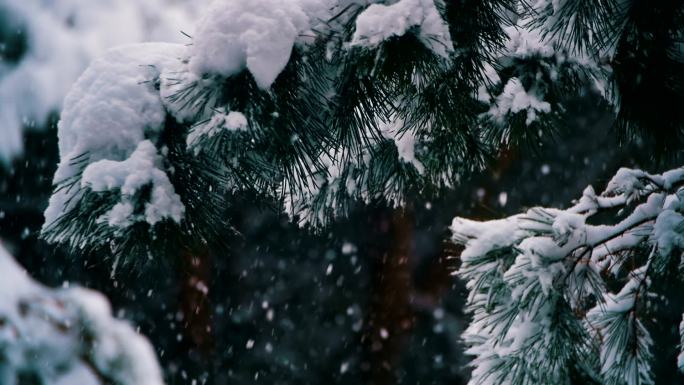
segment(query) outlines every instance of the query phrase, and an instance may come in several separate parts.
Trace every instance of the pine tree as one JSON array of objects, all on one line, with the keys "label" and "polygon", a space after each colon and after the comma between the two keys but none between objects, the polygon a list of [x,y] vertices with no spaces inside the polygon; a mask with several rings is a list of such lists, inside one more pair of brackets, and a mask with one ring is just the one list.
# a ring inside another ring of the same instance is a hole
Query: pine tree
[{"label": "pine tree", "polygon": [[[264,0],[245,4],[218,1],[209,9],[189,47],[155,45],[121,48],[92,65],[68,96],[60,125],[61,164],[55,178],[56,191],[46,215],[45,238],[80,249],[107,246],[130,259],[160,250],[159,238],[187,244],[213,242],[216,229],[228,226],[227,220],[216,216],[235,191],[247,191],[285,203],[286,210],[301,223],[320,227],[347,213],[353,202],[383,201],[399,207],[410,194],[425,194],[457,185],[463,176],[484,166],[486,159],[504,145],[538,144],[541,137],[558,128],[564,99],[596,85],[617,110],[617,127],[635,133],[642,130],[665,143],[679,143],[682,121],[676,118],[677,108],[668,108],[667,113],[644,108],[630,99],[634,84],[620,84],[622,66],[644,67],[648,62],[627,52],[639,51],[640,37],[654,35],[667,60],[657,72],[671,75],[666,79],[635,87],[661,88],[680,98],[678,37],[682,8],[665,2],[659,12],[674,20],[665,32],[634,15],[642,2],[539,2],[533,7],[513,1],[458,2],[404,0],[389,5],[350,1],[295,3],[277,6]],[[116,101],[106,110],[96,103],[101,100]],[[667,118],[672,122],[655,125],[648,121]]]},{"label": "pine tree", "polygon": [[[584,383],[611,384],[654,384],[654,341],[651,334],[655,328],[669,329],[662,312],[669,307],[684,310],[677,294],[681,286],[681,258],[684,247],[684,222],[681,199],[684,183],[684,168],[678,168],[659,175],[622,168],[599,196],[590,185],[573,206],[565,210],[533,208],[522,214],[498,220],[479,222],[456,218],[451,227],[456,242],[466,246],[460,256],[462,265],[456,274],[467,281],[469,292],[468,307],[474,319],[464,336],[470,354],[475,355],[472,384],[557,384]],[[606,220],[606,213],[618,214],[618,220]]]},{"label": "pine tree", "polygon": [[[533,150],[563,127],[566,101],[589,92],[599,94],[615,115],[615,127],[623,140],[652,142],[671,155],[682,145],[682,55],[679,42],[684,26],[684,6],[675,0],[646,5],[646,1],[519,1],[401,0],[381,3],[357,0],[283,2],[264,0],[246,2],[225,0],[210,5],[191,38],[191,45],[153,44],[126,46],[111,51],[91,65],[67,96],[59,127],[61,161],[54,178],[55,190],[46,213],[43,238],[69,247],[74,254],[111,254],[114,268],[225,249],[221,234],[233,225],[225,210],[241,195],[282,208],[295,222],[319,232],[360,204],[382,204],[401,209],[410,199],[437,195],[457,186],[474,171],[481,170],[506,147]],[[558,320],[567,338],[581,338],[569,307]],[[559,352],[557,364],[574,357],[571,350]],[[543,373],[554,377],[568,368]]]}]

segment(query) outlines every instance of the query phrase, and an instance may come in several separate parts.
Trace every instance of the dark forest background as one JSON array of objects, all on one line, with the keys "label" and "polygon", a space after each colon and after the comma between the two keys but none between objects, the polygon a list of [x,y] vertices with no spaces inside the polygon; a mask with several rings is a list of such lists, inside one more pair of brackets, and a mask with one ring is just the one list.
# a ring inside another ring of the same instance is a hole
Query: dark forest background
[{"label": "dark forest background", "polygon": [[[652,160],[658,149],[647,143],[620,146],[611,130],[611,119],[591,94],[566,102],[572,119],[538,149],[509,148],[484,171],[464,179],[461,185],[437,197],[418,196],[403,210],[379,206],[356,208],[354,215],[317,234],[297,227],[269,203],[259,202],[248,196],[234,196],[224,213],[235,227],[224,232],[229,251],[175,260],[148,261],[136,267],[115,269],[107,255],[73,256],[38,239],[57,161],[56,115],[47,127],[26,131],[24,156],[0,168],[0,240],[37,280],[51,286],[76,284],[102,291],[111,301],[116,315],[133,321],[155,346],[169,384],[393,384],[452,385],[465,384],[468,376],[467,361],[458,337],[468,319],[463,310],[465,289],[450,273],[458,264],[458,250],[448,242],[450,221],[455,215],[486,219],[507,216],[536,205],[566,207],[591,183],[600,190],[619,167],[640,167],[652,171],[664,170],[674,160]],[[676,375],[662,372],[659,379]]]}]

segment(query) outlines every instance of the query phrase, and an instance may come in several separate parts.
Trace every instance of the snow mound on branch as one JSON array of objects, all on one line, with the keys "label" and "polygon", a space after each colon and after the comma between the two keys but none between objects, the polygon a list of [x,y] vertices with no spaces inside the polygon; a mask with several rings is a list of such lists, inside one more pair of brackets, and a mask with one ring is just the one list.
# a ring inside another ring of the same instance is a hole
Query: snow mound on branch
[{"label": "snow mound on branch", "polygon": [[638,198],[645,193],[644,189],[647,185],[652,176],[644,171],[636,169],[620,168],[613,178],[609,182],[603,195],[617,195],[624,194],[628,201]]},{"label": "snow mound on branch", "polygon": [[665,210],[658,215],[654,225],[652,238],[656,242],[659,251],[661,255],[668,255],[675,249],[684,250],[684,216],[672,210]]},{"label": "snow mound on branch", "polygon": [[288,62],[294,45],[300,33],[308,28],[309,20],[298,1],[254,0],[246,1],[240,0],[214,1],[200,21],[193,39],[190,65],[190,69],[198,75],[215,74],[228,77],[237,73],[246,68],[250,71],[259,87],[265,89],[269,88]]},{"label": "snow mound on branch", "polygon": [[552,224],[552,231],[556,242],[562,243],[566,241],[577,231],[582,229],[585,224],[586,218],[585,216],[579,214],[562,211],[557,214]]},{"label": "snow mound on branch", "polygon": [[134,202],[133,197],[142,187],[151,186],[152,191],[150,201],[146,203],[144,220],[152,226],[166,217],[180,224],[185,209],[179,196],[175,193],[174,188],[165,172],[160,169],[162,161],[155,147],[148,139],[141,142],[131,156],[123,161],[116,161],[105,159],[91,164],[84,170],[81,182],[82,187],[88,187],[92,190],[98,192],[120,189],[122,197],[120,202],[113,207],[101,220],[107,221],[110,226],[127,227],[133,223],[131,216],[133,214]]},{"label": "snow mound on branch", "polygon": [[466,262],[497,249],[509,247],[520,239],[522,235],[519,226],[520,215],[509,218],[484,222],[475,221],[460,217],[455,217],[450,227],[454,239],[457,243],[467,245],[460,258]]},{"label": "snow mound on branch", "polygon": [[384,137],[393,141],[397,149],[399,159],[404,162],[412,165],[420,175],[424,173],[424,165],[416,158],[415,151],[415,144],[417,139],[414,132],[410,130],[402,130],[404,124],[403,120],[399,119],[390,123],[386,123],[380,124],[380,130],[383,136]]},{"label": "snow mound on branch", "polygon": [[175,42],[186,42],[187,38],[180,31],[191,33],[195,11],[208,0],[50,0],[0,0],[0,23],[5,23],[0,28],[0,35],[14,33],[26,40],[27,50],[17,62],[3,61],[3,48],[0,46],[0,138],[0,162],[8,162],[23,151],[22,132],[24,128],[44,128],[50,115],[61,110],[64,96],[92,59],[101,55],[113,46],[156,40]]},{"label": "snow mound on branch", "polygon": [[373,48],[391,37],[404,35],[412,28],[416,27],[420,29],[419,37],[426,46],[442,57],[448,58],[453,49],[453,45],[447,24],[442,18],[434,0],[401,0],[391,5],[377,4],[372,4],[357,17],[355,33],[352,38],[351,46],[357,46]]},{"label": "snow mound on branch", "polygon": [[42,385],[76,384],[81,385],[104,385],[112,383],[123,385],[163,385],[162,376],[153,348],[146,339],[137,333],[126,322],[112,318],[110,305],[102,295],[93,291],[77,287],[51,290],[33,281],[0,244],[0,270],[4,274],[0,284],[0,354],[0,383],[10,385],[20,384],[19,375],[29,375]]},{"label": "snow mound on branch", "polygon": [[190,133],[188,135],[186,141],[188,148],[194,148],[196,152],[200,150],[199,146],[200,140],[204,137],[212,137],[225,130],[230,131],[242,131],[248,129],[248,122],[246,117],[242,113],[235,111],[231,111],[226,114],[225,109],[218,108],[214,113],[212,117],[194,126]]},{"label": "snow mound on branch", "polygon": [[522,111],[526,111],[526,125],[529,125],[536,121],[539,114],[547,113],[551,113],[551,105],[543,100],[534,90],[526,90],[517,78],[511,78],[506,84],[502,93],[496,97],[495,103],[491,107],[487,114],[500,124],[505,124],[508,114],[514,114]]},{"label": "snow mound on branch", "polygon": [[336,0],[291,0],[286,2],[275,0],[255,0],[251,1],[229,0],[218,0],[213,2],[199,22],[186,58],[178,63],[174,71],[169,71],[168,76],[162,77],[161,94],[170,113],[180,122],[196,122],[211,118],[220,98],[222,80],[246,70],[251,74],[259,88],[268,90],[288,63],[295,46],[306,47],[320,34],[312,31],[328,28],[324,22],[330,18]]},{"label": "snow mound on branch", "polygon": [[517,25],[505,27],[504,31],[508,37],[508,39],[505,44],[505,51],[509,56],[521,58],[534,56],[549,57],[556,55],[557,51],[553,48],[552,43],[543,39],[539,31],[524,27],[529,21],[524,19],[519,21]]},{"label": "snow mound on branch", "polygon": [[[66,98],[58,133],[59,139],[60,162],[54,177],[55,185],[76,177],[88,165],[101,160],[122,161],[127,160],[145,138],[154,139],[163,127],[166,115],[165,109],[155,84],[164,68],[172,66],[184,52],[185,47],[174,44],[146,43],[115,48],[91,65],[73,87]],[[70,209],[67,204],[79,189],[61,189],[53,194],[45,213],[47,227]],[[172,191],[167,189],[168,197],[173,196]]]}]

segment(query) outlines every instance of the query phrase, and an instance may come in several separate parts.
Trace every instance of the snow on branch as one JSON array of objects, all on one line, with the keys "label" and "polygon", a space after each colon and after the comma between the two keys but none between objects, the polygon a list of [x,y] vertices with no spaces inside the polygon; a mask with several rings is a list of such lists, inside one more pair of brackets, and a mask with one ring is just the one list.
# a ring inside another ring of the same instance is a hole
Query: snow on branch
[{"label": "snow on branch", "polygon": [[[55,191],[45,212],[45,229],[49,229],[66,213],[73,209],[86,188],[102,191],[123,188],[128,176],[132,176],[128,182],[139,185],[135,189],[129,188],[128,196],[134,192],[142,181],[151,182],[158,198],[156,206],[160,206],[161,200],[168,201],[160,215],[148,215],[147,219],[166,217],[179,221],[183,210],[164,172],[159,167],[158,150],[151,141],[144,139],[158,137],[165,121],[164,105],[153,83],[159,76],[160,71],[174,63],[180,54],[182,45],[154,43],[118,47],[92,63],[90,68],[81,76],[67,96],[59,125],[59,148],[61,160],[54,178],[55,185],[62,187]],[[112,219],[104,221],[119,225],[130,222],[128,218]],[[148,174],[139,176],[135,182],[135,173]],[[88,170],[85,180],[80,178]]]},{"label": "snow on branch", "polygon": [[112,317],[109,304],[102,294],[82,288],[72,287],[52,290],[34,282],[0,244],[0,269],[3,273],[3,279],[0,283],[0,362],[0,383],[9,385],[29,383],[38,383],[48,385],[70,384],[87,385],[163,385],[162,375],[152,346],[127,323]]},{"label": "snow on branch", "polygon": [[260,88],[268,89],[289,61],[292,49],[300,33],[308,28],[308,18],[297,2],[285,2],[269,0],[214,2],[199,24],[193,42],[190,64],[192,71],[199,75],[207,73],[217,74],[228,77],[235,74],[246,68],[250,71]]},{"label": "snow on branch", "polygon": [[[524,213],[498,220],[479,222],[457,217],[451,225],[454,241],[466,247],[460,257],[462,265],[455,274],[465,280],[469,291],[468,305],[474,319],[463,336],[474,358],[471,384],[534,383],[569,384],[573,378],[598,379],[606,384],[654,384],[651,368],[653,342],[644,321],[648,315],[648,306],[658,292],[653,282],[655,278],[679,276],[684,242],[684,167],[655,176],[640,170],[622,168],[611,179],[602,194],[597,195],[592,187],[586,188],[581,198],[569,209],[533,208]],[[618,219],[610,223],[598,224],[605,216],[597,213],[616,213]]]},{"label": "snow on branch", "polygon": [[453,45],[448,27],[441,15],[434,0],[402,0],[390,5],[380,4],[372,4],[357,17],[355,31],[350,45],[368,47],[373,48],[389,38],[406,34],[410,28],[416,27],[420,28],[419,38],[426,46],[442,57],[448,58],[453,49]]},{"label": "snow on branch", "polygon": [[130,0],[108,1],[74,0],[0,0],[0,111],[0,137],[0,167],[8,165],[13,158],[23,152],[22,132],[28,129],[46,129],[52,114],[59,112],[63,106],[63,100],[70,88],[90,62],[114,46],[150,41],[187,42],[187,37],[179,32],[192,33],[197,11],[208,4],[210,0]]}]

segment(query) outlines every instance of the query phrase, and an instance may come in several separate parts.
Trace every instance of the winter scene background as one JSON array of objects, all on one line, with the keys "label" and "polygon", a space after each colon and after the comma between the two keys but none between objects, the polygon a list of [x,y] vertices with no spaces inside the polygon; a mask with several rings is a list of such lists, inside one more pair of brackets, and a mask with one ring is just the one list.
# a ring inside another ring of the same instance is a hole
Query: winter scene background
[{"label": "winter scene background", "polygon": [[189,0],[0,0],[0,385],[352,384],[381,385],[684,384],[684,32],[684,3],[672,0]]}]

